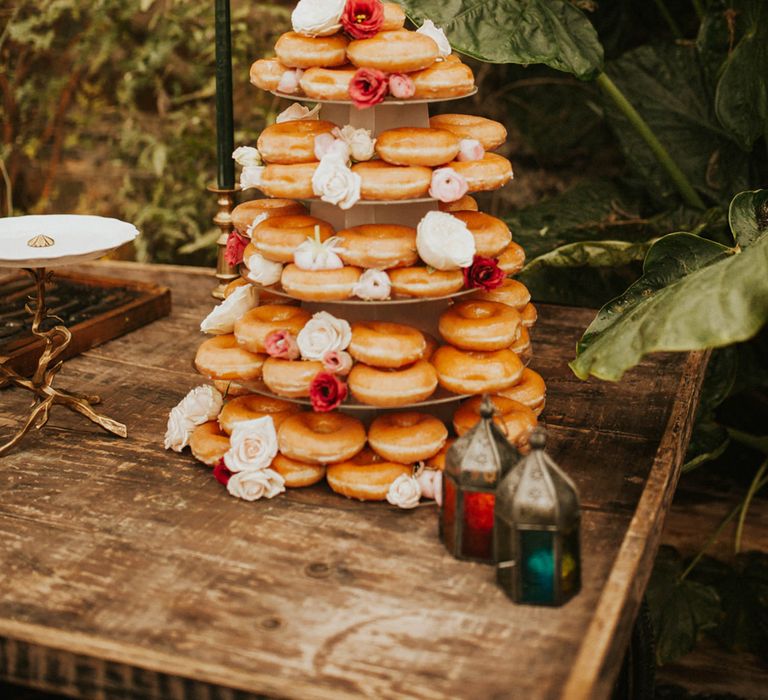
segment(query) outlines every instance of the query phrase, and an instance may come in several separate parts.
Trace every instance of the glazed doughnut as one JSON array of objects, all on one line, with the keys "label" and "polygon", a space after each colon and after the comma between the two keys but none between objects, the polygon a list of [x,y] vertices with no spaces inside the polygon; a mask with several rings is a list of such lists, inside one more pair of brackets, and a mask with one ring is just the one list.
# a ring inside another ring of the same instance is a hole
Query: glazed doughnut
[{"label": "glazed doughnut", "polygon": [[404,27],[405,21],[405,13],[397,3],[390,2],[383,3],[384,18],[380,31],[389,31],[401,29]]},{"label": "glazed doughnut", "polygon": [[275,52],[279,61],[284,65],[292,68],[333,67],[344,65],[347,61],[346,55],[348,40],[342,33],[320,37],[310,37],[291,31],[279,37],[275,45]]},{"label": "glazed doughnut", "polygon": [[323,120],[293,120],[285,122],[272,124],[262,131],[257,141],[257,148],[265,163],[288,164],[317,162],[315,154],[315,137],[321,134],[331,133],[336,126],[331,122]]},{"label": "glazed doughnut", "polygon": [[232,380],[213,380],[214,387],[226,398],[243,396],[251,393],[251,390]]},{"label": "glazed doughnut", "polygon": [[283,75],[289,68],[281,63],[277,58],[270,58],[266,59],[259,59],[252,64],[250,70],[250,82],[255,86],[261,89],[271,91],[277,90],[277,88]]},{"label": "glazed doughnut", "polygon": [[[502,430],[510,441],[518,447],[526,446],[531,430],[537,425],[538,421],[533,411],[521,403],[502,396],[492,395],[490,398],[496,411],[493,420]],[[484,397],[475,396],[462,403],[453,416],[453,424],[457,434],[461,436],[470,430],[480,419],[480,408]]]},{"label": "glazed doughnut", "polygon": [[509,349],[513,351],[520,358],[524,365],[527,365],[532,356],[532,348],[529,334],[527,328],[521,325],[520,329],[520,333],[518,337]]},{"label": "glazed doughnut", "polygon": [[322,480],[326,474],[326,469],[324,465],[313,464],[292,459],[282,454],[278,453],[273,460],[269,467],[276,471],[284,478],[286,487],[291,488],[298,488],[310,486]]},{"label": "glazed doughnut", "polygon": [[390,279],[392,292],[400,296],[426,298],[446,296],[461,290],[464,286],[463,274],[461,270],[442,271],[438,270],[429,271],[425,265],[392,269],[388,272]]},{"label": "glazed doughnut", "polygon": [[419,360],[405,368],[389,370],[375,368],[362,363],[355,364],[348,376],[348,387],[355,398],[363,404],[381,407],[398,407],[423,401],[433,394],[437,386],[437,374],[434,367],[426,360]]},{"label": "glazed doughnut", "polygon": [[387,269],[414,265],[419,260],[416,248],[416,229],[409,226],[377,224],[365,224],[338,231],[340,257],[345,264],[364,268]]},{"label": "glazed doughnut", "polygon": [[370,39],[357,40],[349,43],[346,53],[349,61],[358,67],[377,69],[387,73],[400,72],[411,72],[421,70],[433,64],[439,55],[439,49],[435,41],[423,34],[403,29],[380,32]]},{"label": "glazed doughnut", "polygon": [[536,372],[526,367],[519,381],[511,387],[500,392],[500,395],[518,402],[530,408],[538,416],[542,411],[544,407],[546,399],[546,386],[542,377]]},{"label": "glazed doughnut", "polygon": [[333,491],[349,498],[380,501],[385,500],[391,484],[401,475],[410,475],[414,472],[410,465],[384,461],[377,455],[367,448],[356,455],[353,459],[334,464],[328,466],[326,477],[329,485]]},{"label": "glazed doughnut", "polygon": [[355,322],[351,323],[352,337],[348,351],[355,360],[379,368],[399,368],[416,361],[422,358],[427,346],[424,336],[421,332],[410,326],[394,323],[375,321],[369,322]]},{"label": "glazed doughnut", "polygon": [[375,151],[382,160],[394,165],[416,165],[432,167],[445,164],[453,160],[459,154],[459,139],[450,132],[444,130],[428,128],[402,127],[385,130],[377,136],[375,147]]},{"label": "glazed doughnut", "polygon": [[356,163],[351,169],[362,178],[361,189],[361,198],[367,200],[398,200],[419,198],[428,196],[428,192],[431,184],[432,169],[422,166],[401,166],[391,165],[380,160]]},{"label": "glazed doughnut", "polygon": [[455,438],[448,438],[443,446],[438,453],[425,461],[425,466],[430,469],[441,471],[444,471],[446,455],[448,451],[455,441]]},{"label": "glazed doughnut", "polygon": [[521,312],[522,322],[525,327],[528,328],[534,326],[538,316],[535,306],[532,303],[528,303]]},{"label": "glazed doughnut", "polygon": [[263,373],[263,382],[271,391],[280,396],[292,398],[307,398],[310,394],[310,385],[315,376],[325,369],[321,361],[289,360],[270,357],[264,362]]},{"label": "glazed doughnut", "polygon": [[321,413],[303,412],[287,418],[281,425],[278,431],[278,443],[280,452],[289,458],[313,464],[324,464],[349,460],[362,450],[366,442],[366,433],[362,422],[357,419],[338,412]]},{"label": "glazed doughnut", "polygon": [[524,368],[522,363],[515,353],[508,349],[487,352],[463,351],[448,345],[443,345],[435,353],[431,361],[437,371],[439,384],[449,391],[459,394],[479,394],[499,391],[509,387],[519,380]]},{"label": "glazed doughnut", "polygon": [[415,88],[414,99],[429,99],[453,97],[458,97],[470,93],[474,87],[474,77],[471,69],[455,57],[451,57],[454,60],[446,60],[435,63],[427,68],[411,75]]},{"label": "glazed doughnut", "polygon": [[440,345],[440,344],[435,337],[428,333],[423,333],[425,340],[426,346],[421,358],[419,358],[430,361],[434,353]]},{"label": "glazed doughnut", "polygon": [[355,68],[342,67],[338,68],[308,68],[299,80],[301,88],[307,96],[313,99],[334,100],[349,100],[349,85],[356,72]]},{"label": "glazed doughnut", "polygon": [[272,331],[285,330],[296,335],[311,318],[311,314],[307,311],[298,307],[284,304],[266,304],[252,309],[235,322],[234,334],[239,344],[252,352],[266,352],[265,339]]},{"label": "glazed doughnut", "polygon": [[517,338],[521,321],[520,315],[514,308],[498,302],[478,301],[470,301],[458,302],[442,313],[439,319],[439,332],[445,341],[460,349],[478,351],[490,351],[508,348]]},{"label": "glazed doughnut", "polygon": [[[295,249],[309,238],[315,238],[316,228],[321,242],[334,235],[334,230],[326,221],[307,215],[292,215],[290,216],[278,216],[267,219],[253,228],[251,238],[255,251],[262,254],[268,260],[285,263],[293,262]],[[248,259],[247,255],[248,247],[244,255],[244,261]]]},{"label": "glazed doughnut", "polygon": [[359,268],[350,266],[329,270],[304,270],[293,264],[289,264],[283,269],[281,283],[284,291],[296,298],[307,301],[327,301],[347,299],[352,296],[354,287],[363,271]]},{"label": "glazed doughnut", "polygon": [[259,186],[262,192],[271,197],[294,199],[309,199],[315,196],[312,184],[312,177],[319,164],[317,161],[310,163],[299,163],[286,165],[272,164],[265,166]]},{"label": "glazed doughnut", "polygon": [[214,420],[202,424],[195,427],[190,437],[189,443],[192,454],[195,458],[207,465],[213,467],[223,458],[225,453],[229,450],[230,444],[229,437],[222,432],[216,420]]},{"label": "glazed doughnut", "polygon": [[413,463],[433,457],[443,446],[449,433],[442,421],[431,415],[415,412],[403,412],[381,415],[374,419],[369,428],[368,439],[370,447],[385,459],[401,463]]},{"label": "glazed doughnut", "polygon": [[212,379],[221,380],[229,380],[233,379],[246,380],[258,379],[262,373],[262,367],[266,356],[239,347],[234,334],[226,334],[211,337],[204,341],[199,347],[196,354],[194,363],[198,372]]},{"label": "glazed doughnut", "polygon": [[452,161],[449,166],[465,178],[469,186],[470,192],[495,190],[502,187],[512,179],[513,175],[511,163],[504,157],[494,153],[486,152],[483,159],[475,161]]},{"label": "glazed doughnut", "polygon": [[500,219],[478,211],[459,211],[453,212],[453,216],[464,222],[472,234],[475,241],[476,255],[495,257],[505,250],[513,238],[505,222]]},{"label": "glazed doughnut", "polygon": [[487,291],[480,291],[472,295],[472,299],[488,301],[493,301],[509,305],[521,312],[530,301],[530,293],[526,286],[520,282],[511,278],[506,278],[500,287]]},{"label": "glazed doughnut", "polygon": [[471,211],[478,211],[478,205],[476,199],[469,195],[465,195],[459,199],[453,202],[438,202],[440,212],[441,211],[448,212]]},{"label": "glazed doughnut", "polygon": [[271,397],[251,394],[235,398],[225,403],[218,417],[219,425],[226,434],[231,434],[234,427],[237,423],[266,416],[272,417],[276,430],[285,418],[300,411],[301,407],[296,404]]},{"label": "glazed doughnut", "polygon": [[504,144],[507,137],[507,130],[501,123],[483,117],[463,114],[441,114],[430,117],[430,126],[450,131],[461,139],[473,139],[478,140],[486,151],[492,151]]},{"label": "glazed doughnut", "polygon": [[247,201],[235,207],[232,213],[232,227],[244,236],[250,236],[250,228],[256,218],[262,216],[271,217],[306,214],[306,209],[300,202],[284,199],[276,199],[265,198]]},{"label": "glazed doughnut", "polygon": [[225,299],[233,293],[239,287],[244,286],[250,284],[240,276],[227,284],[224,289],[223,294]]},{"label": "glazed doughnut", "polygon": [[522,247],[513,240],[502,253],[498,257],[497,261],[498,265],[507,275],[511,275],[515,274],[521,270],[525,263],[525,253]]}]

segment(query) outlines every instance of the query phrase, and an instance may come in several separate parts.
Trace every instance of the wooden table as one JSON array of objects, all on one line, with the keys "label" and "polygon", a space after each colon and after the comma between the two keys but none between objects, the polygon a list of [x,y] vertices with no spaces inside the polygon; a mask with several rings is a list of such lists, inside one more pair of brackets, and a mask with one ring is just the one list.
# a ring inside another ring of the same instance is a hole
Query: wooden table
[{"label": "wooden table", "polygon": [[[129,425],[127,442],[104,434],[65,412],[56,412],[49,425],[0,462],[0,679],[84,697],[155,698],[238,698],[262,696],[303,699],[383,698],[456,699],[606,698],[611,692],[648,577],[689,435],[705,362],[703,354],[657,355],[627,375],[620,385],[576,379],[566,365],[592,311],[542,305],[535,333],[533,366],[546,378],[550,395],[544,416],[553,455],[578,483],[583,503],[583,592],[561,609],[514,606],[495,585],[492,567],[453,560],[437,539],[436,507],[431,503],[410,511],[348,501],[319,486],[251,504],[230,497],[193,458],[161,449],[167,411],[200,379],[191,368],[201,318],[211,305],[212,275],[202,270],[111,263],[90,271],[155,281],[173,288],[173,315],[68,362],[59,381],[102,395],[106,412]],[[0,432],[7,432],[28,399],[22,392],[0,392]]]}]

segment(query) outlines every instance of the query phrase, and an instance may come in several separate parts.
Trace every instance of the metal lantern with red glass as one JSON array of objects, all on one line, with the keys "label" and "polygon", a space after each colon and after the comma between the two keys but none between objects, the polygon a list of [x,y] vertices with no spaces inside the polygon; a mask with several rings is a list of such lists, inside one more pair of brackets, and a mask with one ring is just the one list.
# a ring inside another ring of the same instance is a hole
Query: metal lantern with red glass
[{"label": "metal lantern with red glass", "polygon": [[578,493],[572,481],[545,452],[546,434],[542,428],[535,428],[529,439],[531,450],[510,473],[503,478],[498,486],[495,513],[494,548],[497,565],[497,582],[515,602],[540,605],[562,605],[579,591],[581,579],[579,531],[580,527],[580,510]]},{"label": "metal lantern with red glass", "polygon": [[519,458],[519,453],[493,421],[494,407],[487,395],[481,405],[479,423],[455,442],[447,452],[443,477],[443,503],[440,515],[440,536],[448,550],[456,558],[487,563],[494,563],[493,542],[494,512],[497,485],[502,477],[513,468]]}]

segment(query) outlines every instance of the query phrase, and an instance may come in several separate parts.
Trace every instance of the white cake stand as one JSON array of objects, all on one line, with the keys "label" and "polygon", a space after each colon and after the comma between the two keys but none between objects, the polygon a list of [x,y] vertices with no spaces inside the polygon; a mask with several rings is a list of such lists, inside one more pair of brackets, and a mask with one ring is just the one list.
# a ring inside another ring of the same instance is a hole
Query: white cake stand
[{"label": "white cake stand", "polygon": [[58,358],[71,341],[71,332],[61,323],[47,330],[42,330],[41,325],[46,319],[62,320],[46,311],[45,286],[52,273],[47,269],[94,259],[134,239],[139,233],[133,225],[115,219],[92,216],[64,215],[40,215],[0,218],[0,267],[24,269],[35,281],[37,297],[24,307],[33,316],[31,332],[45,343],[35,371],[31,377],[24,377],[10,367],[7,358],[0,356],[0,387],[19,386],[31,391],[35,397],[32,406],[21,427],[9,441],[0,445],[0,456],[9,451],[33,428],[40,429],[47,423],[52,405],[58,404],[80,413],[106,430],[121,437],[127,437],[126,426],[93,411],[92,405],[99,403],[100,398],[53,388],[52,382],[64,362]]}]

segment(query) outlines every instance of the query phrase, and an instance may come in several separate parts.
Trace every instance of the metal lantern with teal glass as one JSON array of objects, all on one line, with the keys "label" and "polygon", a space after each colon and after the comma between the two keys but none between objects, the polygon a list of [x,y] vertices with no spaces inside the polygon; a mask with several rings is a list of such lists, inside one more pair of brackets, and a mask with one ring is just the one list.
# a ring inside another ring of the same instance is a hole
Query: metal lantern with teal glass
[{"label": "metal lantern with teal glass", "polygon": [[580,553],[580,510],[578,493],[574,484],[545,451],[546,433],[542,428],[535,428],[530,437],[531,452],[500,482],[497,492],[495,512],[494,543],[498,583],[515,602],[542,605],[562,605],[580,590],[581,580]]},{"label": "metal lantern with teal glass", "polygon": [[457,558],[493,564],[493,534],[496,491],[499,481],[518,461],[520,455],[493,421],[494,407],[486,395],[481,405],[479,422],[469,431],[455,442],[447,452],[443,480],[443,503],[440,515],[440,535],[447,549]]}]

